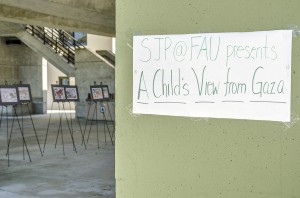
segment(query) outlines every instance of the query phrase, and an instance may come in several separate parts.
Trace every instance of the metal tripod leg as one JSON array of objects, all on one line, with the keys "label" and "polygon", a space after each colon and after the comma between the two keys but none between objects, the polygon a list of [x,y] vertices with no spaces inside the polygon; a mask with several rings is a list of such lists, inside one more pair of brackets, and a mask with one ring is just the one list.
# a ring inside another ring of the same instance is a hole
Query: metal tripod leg
[{"label": "metal tripod leg", "polygon": [[[9,127],[8,119],[8,111],[7,106],[5,106],[6,108],[6,113],[7,127],[7,151],[6,155],[8,158],[8,168],[10,166],[9,149],[10,141],[12,132],[11,130],[10,137],[8,137],[8,135],[9,131],[8,133],[9,129],[8,125]],[[13,120],[14,122],[14,117]],[[11,129],[12,131],[12,128]]]},{"label": "metal tripod leg", "polygon": [[113,125],[112,137],[114,137],[115,131],[115,122],[112,117],[108,102],[106,103],[107,105],[108,110],[110,117],[111,121]]},{"label": "metal tripod leg", "polygon": [[79,118],[77,112],[77,110],[75,110],[75,115],[77,119],[80,130],[80,131],[82,138],[83,143],[85,147],[86,150],[86,145],[84,135],[82,132],[82,130]]},{"label": "metal tripod leg", "polygon": [[[83,137],[81,145],[83,144],[86,130],[87,125],[90,112],[91,105],[91,101],[89,104],[88,114],[86,120],[85,126],[84,130]],[[88,142],[88,141],[87,140],[87,142]]]},{"label": "metal tripod leg", "polygon": [[[74,140],[72,131],[71,130],[67,116],[66,112],[65,115],[66,120],[69,130],[71,137],[71,138],[73,145],[74,150],[77,154],[77,152]],[[64,113],[65,111],[64,102],[63,104],[62,102],[63,108]]]},{"label": "metal tripod leg", "polygon": [[114,145],[112,136],[110,132],[109,125],[108,127],[108,122],[106,118],[105,113],[103,113],[105,121],[105,123],[107,127],[108,131],[111,141],[112,145]]},{"label": "metal tripod leg", "polygon": [[96,109],[95,107],[96,111],[96,123],[97,127],[96,125],[97,129],[97,136],[98,150],[100,148],[99,144],[99,140],[98,127],[98,115],[97,117],[98,113],[97,114],[98,110],[98,104],[96,101]]},{"label": "metal tripod leg", "polygon": [[13,107],[17,120],[21,133],[23,140],[23,141],[25,145],[26,150],[30,161],[31,163],[31,159],[28,149],[25,139],[24,135],[23,130],[21,127],[18,117],[16,110],[16,109],[17,108]]},{"label": "metal tripod leg", "polygon": [[59,126],[56,139],[55,147],[55,149],[57,144],[59,133],[61,133],[62,140],[63,154],[64,155],[65,155],[64,144],[63,138],[62,127],[62,118],[63,114],[60,110],[60,106],[58,102],[59,114]]},{"label": "metal tripod leg", "polygon": [[[50,113],[48,124],[45,138],[44,143],[43,152],[44,154],[45,148],[46,143],[49,130],[49,128],[51,117],[52,114]],[[52,112],[53,107],[53,103],[52,101],[51,110]]]},{"label": "metal tripod leg", "polygon": [[27,107],[31,121],[34,131],[36,138],[39,148],[40,152],[41,152],[41,156],[43,156],[43,154],[39,141],[35,127],[32,117],[29,107],[28,102],[27,105],[26,103]]},{"label": "metal tripod leg", "polygon": [[87,142],[88,143],[91,130],[92,125],[94,121],[94,118],[96,109],[95,107],[93,114],[90,127],[88,135]]},{"label": "metal tripod leg", "polygon": [[[21,125],[22,131],[24,129],[23,116],[23,106],[21,103],[21,115],[22,113],[21,117],[22,115],[21,120]],[[24,141],[23,144],[23,160],[25,160],[25,151],[24,146],[25,148]]]},{"label": "metal tripod leg", "polygon": [[5,106],[1,106],[1,113],[0,124],[0,128],[2,124],[3,111],[3,107]]}]

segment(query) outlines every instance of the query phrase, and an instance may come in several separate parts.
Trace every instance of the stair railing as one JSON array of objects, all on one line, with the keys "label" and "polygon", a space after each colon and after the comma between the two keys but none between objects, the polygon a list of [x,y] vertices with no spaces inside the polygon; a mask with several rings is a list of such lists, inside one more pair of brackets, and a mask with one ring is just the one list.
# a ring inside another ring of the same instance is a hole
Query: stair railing
[{"label": "stair railing", "polygon": [[37,38],[45,45],[49,46],[54,52],[58,54],[65,59],[68,63],[75,64],[75,49],[86,48],[69,34],[63,30],[58,30],[53,28],[43,27],[38,26],[26,25],[25,29],[33,36]]}]

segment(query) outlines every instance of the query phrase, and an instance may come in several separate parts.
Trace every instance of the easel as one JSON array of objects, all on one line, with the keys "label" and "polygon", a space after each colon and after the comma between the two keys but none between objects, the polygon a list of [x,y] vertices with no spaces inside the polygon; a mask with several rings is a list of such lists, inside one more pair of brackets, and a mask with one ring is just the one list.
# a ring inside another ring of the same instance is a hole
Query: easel
[{"label": "easel", "polygon": [[[76,110],[75,112],[75,116],[77,120],[79,127],[82,138],[82,141],[84,145],[84,146],[86,150],[86,145],[83,133],[82,134],[82,130],[79,118]],[[74,132],[72,122],[71,106],[71,103],[69,100],[70,114],[71,126],[72,134],[74,134]],[[77,103],[78,102],[74,101],[76,107],[77,104]]]},{"label": "easel", "polygon": [[[95,103],[96,106],[93,113],[92,119],[91,121],[88,135],[87,142],[88,144],[89,138],[89,134],[90,136],[91,129],[93,122],[97,120],[98,115],[97,110],[97,103]],[[93,101],[90,101],[89,106],[88,114],[85,125],[83,136],[85,137],[87,124],[88,124],[88,119],[90,111]],[[98,149],[100,148],[99,139],[99,133],[98,126],[98,122],[96,122],[97,134],[97,139]],[[94,120],[95,112],[96,114],[96,120]],[[105,136],[106,138],[106,135]]]},{"label": "easel", "polygon": [[[15,105],[13,105],[13,107],[15,115],[13,118],[12,122],[10,135],[8,140],[7,147],[7,151],[6,155],[8,156],[8,166],[10,166],[9,161],[9,149],[12,135],[13,129],[15,118],[16,117],[20,131],[22,136],[23,144],[23,158],[25,161],[24,146],[25,146],[30,162],[31,162],[31,159],[27,145],[25,140],[23,128],[20,124],[20,123],[17,113]],[[8,134],[8,110],[5,111],[7,111],[6,113],[7,117],[7,134]],[[7,105],[6,108],[7,109]]]},{"label": "easel", "polygon": [[[88,143],[89,138],[91,130],[92,125],[94,121],[96,121],[97,135],[98,150],[100,147],[99,142],[99,138],[98,121],[98,103],[100,104],[100,108],[99,109],[100,113],[102,113],[104,120],[104,129],[105,141],[105,145],[107,144],[106,135],[106,129],[107,127],[108,131],[111,141],[112,145],[114,145],[113,139],[113,135],[111,133],[109,128],[108,121],[105,114],[105,108],[103,104],[104,100],[105,101],[104,97],[103,97],[99,99],[95,99],[93,96],[89,104],[89,106],[87,118],[86,120],[84,132],[84,137],[86,133],[86,128],[88,123],[88,119],[90,115],[90,110],[93,103],[95,104],[94,112],[93,113],[91,122],[88,134],[87,143]],[[94,82],[94,86],[91,86],[91,94],[93,95],[92,90],[94,88],[100,89],[102,90],[101,85],[102,87],[102,83],[101,81],[100,86],[97,87],[96,82]],[[108,103],[107,105],[107,106],[109,110]],[[111,117],[111,121],[112,121],[112,117]],[[102,92],[103,94],[103,91],[101,91]],[[96,115],[96,120],[95,118]],[[110,114],[110,111],[109,112]],[[111,113],[110,115],[111,116]]]},{"label": "easel", "polygon": [[[2,123],[3,109],[4,106],[6,109],[6,115],[7,125],[6,129],[7,133],[7,150],[6,155],[8,158],[8,166],[10,166],[10,160],[9,149],[12,135],[14,126],[15,118],[17,119],[18,125],[22,136],[23,146],[23,159],[25,159],[24,146],[25,146],[30,162],[31,162],[31,158],[28,149],[25,139],[23,129],[23,127],[21,127],[19,119],[17,113],[16,109],[16,105],[20,102],[19,99],[18,91],[16,86],[9,86],[7,82],[8,81],[5,81],[5,85],[2,85],[1,87],[1,104],[2,108],[1,113],[0,127]],[[8,106],[12,106],[15,116],[13,116],[13,120],[12,121],[10,134],[9,135],[9,131],[8,112]],[[16,97],[7,100],[6,102],[6,98],[4,101],[2,99],[5,98],[7,97],[6,93],[3,91],[6,90],[13,94]],[[2,94],[3,94],[3,98],[2,98]],[[14,91],[12,92],[9,91]]]},{"label": "easel", "polygon": [[[108,100],[109,102],[109,93],[108,86],[106,86],[108,96],[106,97],[104,96],[103,100],[100,101],[100,105],[102,106],[103,110],[102,112],[101,110],[99,111],[103,113],[104,120],[105,118],[107,128],[113,145],[114,145],[113,141],[115,130],[115,123],[112,117],[112,116],[109,105]],[[106,103],[107,108],[110,118],[110,120],[106,119],[105,111],[105,107],[104,107],[103,103]],[[108,127],[108,122],[111,122],[113,126],[113,129],[112,134],[111,136],[110,131]],[[105,145],[106,143],[106,135],[105,137]],[[105,126],[104,128],[104,133],[105,131]],[[102,82],[99,84],[102,85]],[[104,86],[103,89],[104,91]]]},{"label": "easel", "polygon": [[40,145],[36,130],[33,120],[32,115],[30,111],[29,104],[27,103],[21,103],[21,107],[22,119],[22,125],[21,125],[23,130],[24,130],[23,117],[23,112],[24,114],[23,109],[23,105],[26,105],[27,107],[27,108],[31,122],[35,135],[38,145],[41,155],[42,157],[43,155],[42,150]]},{"label": "easel", "polygon": [[[73,150],[74,150],[76,154],[77,152],[73,136],[73,132],[71,130],[70,125],[68,120],[67,115],[65,111],[65,102],[61,102],[57,102],[59,110],[59,125],[56,138],[55,144],[55,148],[56,148],[58,140],[59,132],[61,135],[62,141],[63,155],[65,155],[64,144],[63,134],[62,129],[62,124],[63,114],[65,114],[65,118],[67,123],[71,138],[73,146]],[[51,119],[51,115],[53,114],[50,114],[48,123],[47,130],[44,142],[43,153],[45,152],[45,148],[49,131]],[[64,112],[61,112],[60,105],[60,103],[62,103],[62,111]],[[53,103],[55,102],[52,102],[51,108],[51,112],[53,109]]]},{"label": "easel", "polygon": [[[59,125],[57,134],[56,138],[55,147],[56,148],[57,143],[59,134],[61,134],[62,141],[63,153],[65,155],[64,147],[64,143],[62,129],[62,124],[63,114],[65,114],[65,117],[73,144],[73,150],[77,153],[73,135],[74,134],[73,127],[71,109],[71,104],[70,102],[75,102],[79,101],[78,92],[77,86],[57,85],[51,85],[52,88],[53,100],[51,107],[51,112],[53,109],[53,102],[57,102],[59,110]],[[50,114],[48,124],[47,130],[44,143],[43,154],[44,152],[49,130],[49,128],[51,120],[51,115],[53,114]],[[70,111],[70,125],[67,115],[65,107],[65,102],[69,102]],[[77,112],[76,115],[82,137],[82,140],[86,148],[84,137],[82,133],[81,125],[79,119]],[[55,90],[59,90],[59,93],[63,93],[61,99],[60,97]],[[69,91],[74,91],[71,93],[75,94],[75,95],[69,94],[71,95],[69,97],[68,94],[65,94]],[[62,103],[62,113],[60,107],[60,103]]]},{"label": "easel", "polygon": [[[113,120],[109,105],[109,102],[108,104],[107,100],[102,101],[105,102],[109,113],[110,119],[111,120],[107,120],[112,123],[113,127],[112,136],[112,138],[114,138],[115,130],[115,121]],[[103,112],[103,116],[105,117],[106,120],[105,112]]]},{"label": "easel", "polygon": [[[40,152],[41,152],[41,156],[43,156],[43,155],[39,141],[36,130],[32,117],[32,115],[29,107],[29,103],[31,103],[32,99],[30,87],[29,85],[22,85],[22,81],[20,81],[20,85],[17,85],[19,90],[21,88],[26,88],[28,90],[29,98],[23,100],[22,98],[19,98],[21,107],[21,111],[22,119],[21,121],[22,125],[21,125],[24,132],[23,113],[24,115],[23,109],[23,105],[26,105],[31,122],[35,135],[39,148]],[[24,158],[24,143],[23,145],[23,160]]]},{"label": "easel", "polygon": [[[80,101],[79,96],[78,89],[77,85],[66,85],[64,86],[66,95],[66,99],[69,103],[70,111],[71,127],[72,133],[74,133],[72,121],[71,106],[71,102],[74,102],[75,108],[78,102]],[[84,145],[86,150],[86,144],[84,139],[84,135],[83,135],[81,126],[80,122],[79,117],[76,110],[75,111],[75,116],[76,116],[80,131],[82,138],[82,142]]]}]

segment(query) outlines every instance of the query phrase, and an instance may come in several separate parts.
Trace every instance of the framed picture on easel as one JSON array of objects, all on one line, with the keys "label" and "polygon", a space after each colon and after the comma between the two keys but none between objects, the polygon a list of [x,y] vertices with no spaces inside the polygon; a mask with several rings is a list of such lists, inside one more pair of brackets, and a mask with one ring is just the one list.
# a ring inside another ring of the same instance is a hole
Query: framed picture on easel
[{"label": "framed picture on easel", "polygon": [[104,98],[102,87],[102,85],[92,85],[94,86],[90,86],[90,89],[93,102],[94,101],[102,101]]},{"label": "framed picture on easel", "polygon": [[55,102],[65,102],[66,100],[66,95],[65,91],[64,86],[60,85],[51,85],[52,90],[53,100]]},{"label": "framed picture on easel", "polygon": [[78,88],[77,86],[73,86],[69,85],[71,86],[64,86],[65,88],[66,97],[67,101],[72,102],[78,102],[79,100]]},{"label": "framed picture on easel", "polygon": [[17,87],[12,85],[1,85],[0,88],[0,104],[3,105],[14,105],[19,103],[19,95],[17,89]]},{"label": "framed picture on easel", "polygon": [[102,85],[102,90],[104,99],[106,100],[110,99],[109,89],[107,85]]},{"label": "framed picture on easel", "polygon": [[19,84],[21,85],[16,85],[17,87],[18,92],[19,96],[19,101],[22,103],[28,103],[32,102],[32,98],[30,86],[29,84]]}]

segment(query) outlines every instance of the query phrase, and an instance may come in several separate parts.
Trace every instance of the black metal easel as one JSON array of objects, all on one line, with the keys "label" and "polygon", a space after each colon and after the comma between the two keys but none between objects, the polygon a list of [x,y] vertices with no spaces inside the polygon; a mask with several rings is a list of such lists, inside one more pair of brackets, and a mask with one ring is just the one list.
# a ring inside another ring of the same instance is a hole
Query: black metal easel
[{"label": "black metal easel", "polygon": [[[94,122],[95,121],[96,121],[97,137],[98,150],[100,148],[99,139],[98,121],[97,118],[98,118],[97,107],[97,102],[95,102],[96,107],[95,107],[92,118],[90,125],[87,141],[86,143],[88,143],[91,130],[92,125]],[[92,105],[93,101],[92,100],[89,104],[89,106],[88,115],[86,120],[85,127],[83,135],[85,138],[87,123],[88,125],[88,119],[90,111],[90,109]],[[96,112],[96,120],[94,120],[95,114]]]},{"label": "black metal easel", "polygon": [[[89,104],[89,108],[87,117],[85,125],[84,133],[84,137],[86,133],[86,128],[88,123],[88,119],[90,115],[90,109],[94,102],[95,106],[92,117],[91,123],[89,129],[87,140],[87,144],[88,143],[90,135],[91,129],[93,122],[96,122],[97,133],[97,137],[98,149],[100,148],[99,143],[99,135],[98,124],[99,122],[98,117],[98,103],[100,104],[100,108],[99,109],[100,113],[102,113],[104,120],[103,119],[104,125],[104,130],[105,140],[105,144],[107,144],[106,135],[106,128],[107,128],[111,141],[112,145],[114,145],[113,139],[113,135],[112,135],[110,130],[109,127],[108,122],[110,121],[106,118],[105,111],[105,107],[104,107],[102,102],[94,101],[90,101]],[[96,120],[95,118],[96,115]],[[107,105],[108,107],[108,104]],[[111,119],[112,121],[112,118]]]},{"label": "black metal easel", "polygon": [[[64,102],[61,102],[62,104],[62,110],[61,112],[60,106],[60,102],[57,102],[58,103],[59,111],[59,125],[58,129],[57,134],[55,145],[55,149],[57,144],[58,138],[60,132],[62,140],[63,153],[65,156],[64,144],[62,128],[62,124],[63,114],[65,114],[65,118],[67,123],[71,138],[73,146],[74,151],[77,153],[77,152],[73,136],[73,131],[72,131],[68,120],[67,115],[65,111],[65,107]],[[45,148],[47,140],[49,130],[50,126],[51,119],[51,115],[50,113],[48,124],[47,130],[44,142],[43,154],[45,152]],[[53,103],[55,102],[52,102],[51,109],[52,111],[53,107]]]},{"label": "black metal easel", "polygon": [[[115,130],[115,121],[113,120],[109,105],[109,104],[105,99],[102,103],[103,108],[104,107],[104,111],[103,113],[102,111],[103,115],[107,121],[112,123],[113,127],[112,134],[112,140],[114,138]],[[105,108],[103,105],[104,101],[106,104],[107,108],[110,118],[110,120],[106,119],[105,112]]]},{"label": "black metal easel", "polygon": [[[7,151],[6,155],[8,156],[8,166],[10,165],[9,162],[9,149],[12,135],[14,126],[15,118],[17,119],[18,125],[22,136],[23,144],[23,159],[25,159],[24,150],[24,145],[25,147],[30,161],[31,163],[31,159],[27,145],[25,140],[24,133],[23,129],[21,125],[17,114],[16,107],[17,106],[13,105],[13,111],[14,109],[15,116],[13,116],[12,124],[11,126],[11,130],[8,141],[7,146]],[[6,114],[7,116],[7,135],[8,133],[8,109]],[[6,108],[7,110],[7,105]]]},{"label": "black metal easel", "polygon": [[[1,85],[1,92],[0,103],[2,107],[1,114],[1,118],[0,122],[2,125],[3,109],[5,106],[6,110],[6,117],[7,123],[6,121],[7,127],[6,126],[7,136],[7,150],[6,155],[8,158],[8,166],[10,166],[10,159],[9,150],[15,121],[16,118],[19,127],[22,138],[23,144],[23,159],[25,159],[24,147],[25,147],[30,161],[31,163],[31,159],[27,145],[25,140],[23,128],[20,123],[18,115],[16,109],[16,105],[20,103],[18,89],[16,85],[8,85],[7,81],[5,81],[5,85]],[[8,106],[12,106],[12,114],[14,113],[15,115],[12,120],[11,128],[10,129],[10,134],[9,131]]]},{"label": "black metal easel", "polygon": [[[26,105],[29,115],[33,129],[38,145],[41,155],[42,157],[43,155],[42,150],[40,145],[38,137],[35,126],[33,120],[32,115],[30,111],[29,104],[27,103],[21,103],[21,112],[22,116],[21,120],[22,119],[21,121],[22,125],[21,125],[24,132],[23,116],[23,105]],[[24,151],[24,144],[23,146],[23,153]]]},{"label": "black metal easel", "polygon": [[[86,150],[86,145],[83,133],[82,134],[82,130],[79,118],[76,110],[75,112],[75,117],[77,120],[79,127],[82,138],[82,141],[85,147]],[[72,119],[71,108],[71,102],[69,101],[70,114],[71,128],[72,134],[74,134]],[[75,104],[76,106],[76,101]]]}]

